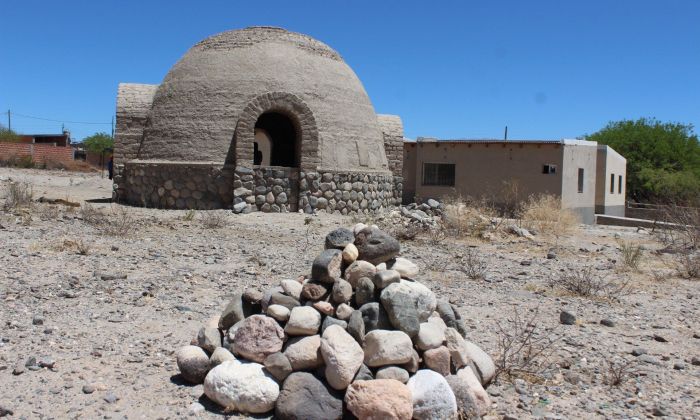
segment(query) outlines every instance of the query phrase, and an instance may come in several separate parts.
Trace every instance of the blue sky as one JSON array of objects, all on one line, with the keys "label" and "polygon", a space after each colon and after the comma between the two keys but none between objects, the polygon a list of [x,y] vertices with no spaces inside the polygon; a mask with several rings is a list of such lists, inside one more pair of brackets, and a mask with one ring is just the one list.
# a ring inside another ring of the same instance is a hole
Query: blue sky
[{"label": "blue sky", "polygon": [[[3,0],[0,30],[0,112],[12,109],[12,127],[21,132],[58,132],[64,122],[78,140],[97,131],[110,131],[118,82],[160,83],[170,67],[196,42],[216,32],[255,25],[274,25],[310,35],[330,45],[342,55],[363,82],[377,112],[401,115],[407,137],[432,136],[443,138],[502,138],[504,126],[509,126],[509,138],[530,139],[571,138],[596,131],[612,120],[648,117],[700,125],[700,0],[474,1],[264,1],[93,1]],[[31,119],[20,115],[54,119],[60,122]],[[104,125],[79,124],[67,121],[108,123]],[[0,123],[7,125],[7,118],[0,114]]]}]

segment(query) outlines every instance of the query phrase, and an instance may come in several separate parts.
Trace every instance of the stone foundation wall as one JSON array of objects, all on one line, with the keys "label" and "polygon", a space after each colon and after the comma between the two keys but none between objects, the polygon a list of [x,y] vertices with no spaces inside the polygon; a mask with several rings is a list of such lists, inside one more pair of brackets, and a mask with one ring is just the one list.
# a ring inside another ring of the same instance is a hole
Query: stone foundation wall
[{"label": "stone foundation wall", "polygon": [[181,209],[200,209],[233,208],[235,212],[244,213],[253,211],[272,212],[295,212],[300,210],[310,214],[315,210],[341,214],[370,213],[400,205],[401,199],[402,178],[386,173],[364,173],[324,171],[318,172],[304,172],[296,168],[270,167],[243,168],[206,163],[144,162],[133,161],[122,165],[116,165],[114,184],[116,200],[134,205],[156,208]]},{"label": "stone foundation wall", "polygon": [[155,208],[180,209],[205,209],[230,208],[233,201],[233,168],[205,163],[151,162],[130,162],[120,167],[114,180],[115,192],[115,197],[118,201],[140,206]]}]

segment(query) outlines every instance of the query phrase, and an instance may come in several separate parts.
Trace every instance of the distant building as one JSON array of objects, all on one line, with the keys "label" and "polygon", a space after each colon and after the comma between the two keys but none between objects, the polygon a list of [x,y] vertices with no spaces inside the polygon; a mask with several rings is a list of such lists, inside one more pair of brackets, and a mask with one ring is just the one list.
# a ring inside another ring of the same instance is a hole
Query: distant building
[{"label": "distant building", "polygon": [[37,144],[51,144],[58,147],[66,147],[70,146],[71,142],[70,131],[65,130],[60,134],[21,134],[18,142],[22,143]]},{"label": "distant building", "polygon": [[[562,206],[575,212],[583,223],[594,223],[596,211],[608,214],[624,214],[624,183],[626,179],[626,160],[607,146],[600,146],[595,142],[575,140],[441,140],[420,137],[415,141],[406,140],[404,144],[403,187],[403,202],[410,202],[416,199],[438,198],[452,194],[474,197],[487,197],[497,205],[506,206],[507,195],[517,192],[517,197],[523,200],[533,194],[546,193],[561,197]],[[613,193],[601,191],[601,187],[611,192],[606,180],[616,177],[614,181],[617,186]]]}]

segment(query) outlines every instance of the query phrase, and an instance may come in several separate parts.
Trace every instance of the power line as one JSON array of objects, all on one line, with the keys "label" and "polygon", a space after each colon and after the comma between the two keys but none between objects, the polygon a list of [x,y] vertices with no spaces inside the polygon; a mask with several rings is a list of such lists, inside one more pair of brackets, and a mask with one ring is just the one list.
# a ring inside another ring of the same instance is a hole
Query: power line
[{"label": "power line", "polygon": [[[62,123],[77,124],[100,125],[111,125],[111,122],[97,122],[75,121],[61,120],[45,118],[41,117],[32,116],[24,114],[20,114],[13,111],[12,116],[16,116],[33,119],[46,121]],[[8,112],[2,114],[9,114],[9,110]]]}]

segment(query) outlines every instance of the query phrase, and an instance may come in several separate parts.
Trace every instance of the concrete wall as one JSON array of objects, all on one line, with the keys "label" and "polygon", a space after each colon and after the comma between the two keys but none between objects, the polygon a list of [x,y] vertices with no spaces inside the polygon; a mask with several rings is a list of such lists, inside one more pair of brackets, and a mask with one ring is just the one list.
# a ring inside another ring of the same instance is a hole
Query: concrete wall
[{"label": "concrete wall", "polygon": [[[613,149],[606,145],[599,145],[597,151],[595,209],[596,213],[618,216],[625,216],[626,180],[626,159],[619,154]],[[612,179],[613,189],[611,193],[611,175],[615,176],[613,181]],[[620,176],[622,176],[622,181],[620,184]]]},{"label": "concrete wall", "polygon": [[[597,157],[597,143],[575,140],[564,140],[563,152],[561,190],[562,207],[570,209],[577,213],[581,222],[591,224],[595,222],[596,165]],[[578,192],[578,178],[579,168],[584,168],[583,192]]]},{"label": "concrete wall", "polygon": [[[404,201],[414,201],[416,196],[422,199],[437,198],[454,193],[477,198],[488,197],[501,205],[504,200],[503,195],[507,183],[517,185],[518,195],[521,199],[526,199],[529,195],[539,193],[561,194],[561,186],[562,147],[559,143],[551,144],[535,143],[531,144],[499,142],[488,143],[430,142],[406,142],[404,146]],[[455,187],[422,185],[423,163],[455,163]],[[544,164],[557,165],[557,174],[543,174]]]}]

